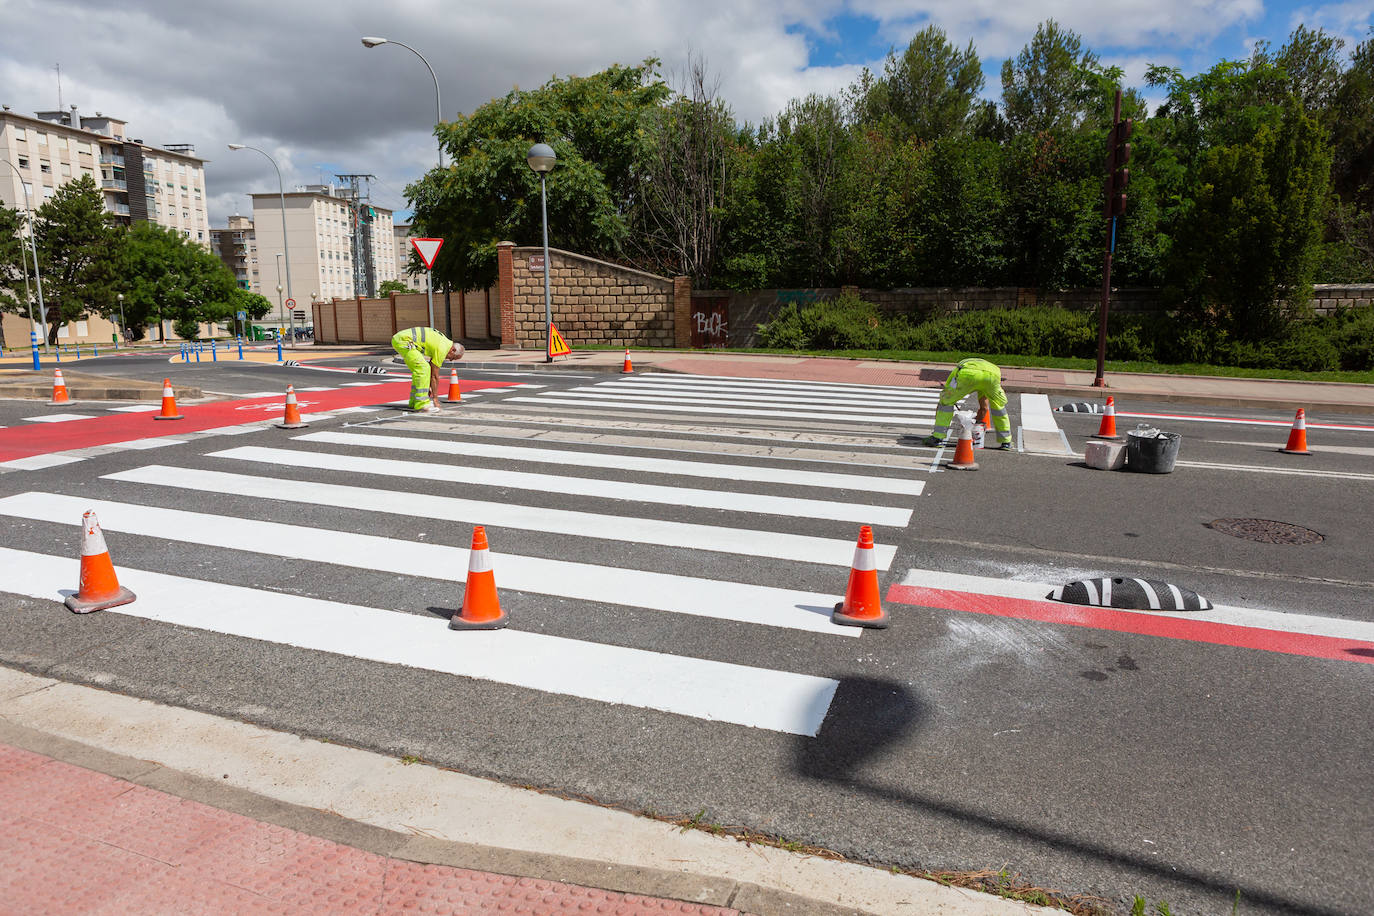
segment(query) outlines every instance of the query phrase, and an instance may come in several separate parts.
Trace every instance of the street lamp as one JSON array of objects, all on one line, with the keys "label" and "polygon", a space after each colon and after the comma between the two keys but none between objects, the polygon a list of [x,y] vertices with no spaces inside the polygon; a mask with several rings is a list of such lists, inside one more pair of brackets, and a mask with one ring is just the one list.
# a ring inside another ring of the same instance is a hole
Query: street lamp
[{"label": "street lamp", "polygon": [[[287,238],[286,209],[281,174],[274,159],[266,152],[258,148],[242,144],[229,143],[228,148],[235,151],[243,149],[253,150],[265,156],[273,166],[278,178],[281,213],[281,224],[283,236],[283,246],[285,250],[286,270],[286,288],[287,298],[291,298],[291,278],[289,252],[289,244]],[[280,273],[280,261],[278,266],[279,282],[278,289],[280,305],[281,296]],[[279,252],[278,257],[282,256]]]},{"label": "street lamp", "polygon": [[[46,309],[43,294],[35,240],[35,224],[29,197],[28,187],[22,174],[8,159],[1,160],[17,175],[23,193],[29,229],[30,245],[33,261],[35,281],[38,295],[40,324],[43,334],[45,351],[50,350],[46,320]],[[32,325],[32,314],[29,319]]]},{"label": "street lamp", "polygon": [[[436,101],[436,127],[442,120],[442,108],[440,98],[440,90],[439,83],[433,69],[423,55],[415,49],[399,41],[378,37],[369,36],[361,38],[361,43],[368,49],[384,44],[394,44],[407,49],[419,57],[429,71],[435,85]],[[443,155],[442,140],[439,140],[438,151],[438,168],[443,169]]]},{"label": "street lamp", "polygon": [[127,325],[125,321],[123,304],[124,304],[124,293],[118,293],[117,296],[120,312],[120,320],[121,334],[125,339],[127,345]]},{"label": "street lamp", "polygon": [[543,234],[544,266],[544,283],[546,314],[546,362],[552,362],[552,330],[547,208],[545,188],[546,175],[553,169],[556,162],[556,154],[550,146],[540,143],[532,146],[527,153],[527,163],[532,170],[539,175],[541,186],[541,203]]}]

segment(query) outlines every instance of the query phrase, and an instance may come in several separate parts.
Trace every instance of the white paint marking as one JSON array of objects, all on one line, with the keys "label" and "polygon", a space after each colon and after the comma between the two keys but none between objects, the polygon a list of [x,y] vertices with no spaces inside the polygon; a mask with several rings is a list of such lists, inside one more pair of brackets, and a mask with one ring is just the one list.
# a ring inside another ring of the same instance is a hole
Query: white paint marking
[{"label": "white paint marking", "polygon": [[[629,517],[434,496],[426,493],[384,490],[155,465],[105,475],[103,479],[141,483],[299,503],[483,524],[490,529],[504,528],[639,543],[845,567],[850,541],[781,533]],[[874,553],[880,569],[889,569],[896,547],[877,544]]]},{"label": "white paint marking", "polygon": [[[834,414],[812,411],[758,410],[676,404],[668,402],[632,405],[618,399],[587,401],[563,405],[576,409],[597,409],[609,412],[617,412],[631,409],[726,416],[776,417],[782,419],[848,421],[864,423],[882,423],[906,426],[912,425],[914,418],[909,416],[869,416],[849,414]],[[556,405],[548,399],[553,392],[547,392],[541,396],[507,398],[501,404],[528,403],[548,408]]]},{"label": "white paint marking", "polygon": [[1155,590],[1146,580],[1135,578],[1133,579],[1145,594],[1151,609],[1157,610],[1161,608],[1160,600]]},{"label": "white paint marking", "polygon": [[1204,462],[1178,461],[1176,466],[1205,470],[1245,472],[1342,480],[1374,480],[1374,474],[1367,473],[1318,470],[1295,467],[1290,468],[1224,464]]},{"label": "white paint marking", "polygon": [[[73,525],[87,509],[96,510],[104,529],[223,548],[418,577],[460,579],[468,567],[469,549],[294,525],[42,493],[30,492],[0,499],[0,514]],[[754,585],[516,555],[502,554],[494,557],[498,588],[813,632],[829,636],[859,636],[855,628],[835,627],[829,619],[838,596]]]},{"label": "white paint marking", "polygon": [[296,437],[296,441],[319,442],[377,448],[387,448],[437,454],[613,469],[705,478],[773,483],[787,485],[889,493],[917,496],[923,492],[924,482],[909,479],[797,470],[772,466],[754,466],[652,458],[614,453],[497,445],[477,442],[333,432],[323,432]]},{"label": "white paint marking", "polygon": [[234,396],[236,400],[243,400],[258,399],[268,397],[283,397],[285,393],[285,386],[279,391],[274,391],[260,392],[236,395]]},{"label": "white paint marking", "polygon": [[[1326,454],[1346,454],[1367,457],[1374,457],[1374,448],[1351,446],[1336,446],[1325,444],[1317,447],[1309,443],[1309,449],[1315,453]],[[1250,447],[1260,451],[1275,452],[1284,442],[1267,441],[1263,442],[1228,440],[1207,440],[1209,444],[1218,445],[1230,445]]]},{"label": "white paint marking", "polygon": [[779,410],[806,409],[819,412],[830,411],[857,414],[894,414],[903,416],[909,421],[919,417],[934,416],[934,404],[924,408],[882,407],[868,407],[856,406],[851,403],[830,404],[826,403],[807,403],[801,398],[766,398],[743,396],[698,395],[690,398],[678,399],[670,395],[608,394],[582,389],[567,391],[547,391],[541,397],[548,399],[570,401],[595,400],[599,401],[611,397],[627,406],[636,406],[681,403],[685,400],[724,413],[739,413],[735,406],[755,406]]},{"label": "white paint marking", "polygon": [[889,393],[866,391],[838,391],[776,386],[759,387],[717,386],[687,387],[651,382],[612,381],[576,389],[581,391],[600,392],[639,392],[647,394],[673,394],[691,397],[710,395],[728,395],[738,397],[755,396],[766,399],[793,398],[809,400],[842,401],[860,403],[924,406],[938,402],[940,394],[938,389],[919,389],[906,393]]},{"label": "white paint marking", "polygon": [[1112,607],[1112,587],[1113,583],[1111,577],[1104,577],[1102,581],[1101,596],[1100,605],[1104,607]]},{"label": "white paint marking", "polygon": [[[1125,417],[1169,420],[1188,422],[1213,423],[1291,428],[1292,420],[1266,420],[1166,414],[1136,413],[1118,411],[1116,417]],[[1344,430],[1365,432],[1374,431],[1374,426],[1347,424],[1327,424],[1313,423],[1309,418],[1306,422],[1306,429]]]},{"label": "white paint marking", "polygon": [[820,382],[779,379],[735,377],[731,376],[709,376],[673,373],[656,373],[650,376],[643,376],[635,380],[655,384],[671,383],[685,386],[732,386],[748,388],[771,387],[798,389],[807,391],[820,390],[866,394],[889,392],[912,392],[929,391],[937,393],[942,389],[938,384],[933,387],[921,386],[897,386],[854,383]]},{"label": "white paint marking", "polygon": [[112,412],[122,412],[129,413],[150,412],[160,410],[160,405],[135,405],[122,407],[108,408]]},{"label": "white paint marking", "polygon": [[1180,589],[1175,585],[1171,583],[1165,583],[1174,602],[1173,610],[1183,609],[1185,603]]},{"label": "white paint marking", "polygon": [[1100,604],[1098,592],[1095,583],[1090,579],[1081,580],[1086,589],[1088,604],[1093,605]]},{"label": "white paint marking", "polygon": [[[1256,609],[1215,605],[1208,611],[1151,611],[1115,608],[1110,610],[1122,613],[1134,613],[1155,617],[1160,616],[1286,632],[1374,642],[1374,622]],[[1045,601],[1050,584],[913,569],[903,578],[902,585],[966,592],[974,594]],[[1178,607],[1182,607],[1182,597],[1176,586],[1169,585]]]},{"label": "white paint marking", "polygon": [[57,454],[44,454],[15,459],[0,463],[0,467],[13,470],[37,470],[69,464],[84,460],[83,458]]},{"label": "white paint marking", "polygon": [[342,387],[373,387],[389,383],[381,382],[377,382],[356,382],[342,383]]},{"label": "white paint marking", "polygon": [[64,414],[59,413],[41,416],[20,418],[24,421],[31,422],[46,423],[65,422],[69,421],[94,418],[90,415]]},{"label": "white paint marking", "polygon": [[122,449],[145,450],[169,446],[186,444],[187,440],[171,438],[149,438],[132,440],[112,444]]},{"label": "white paint marking", "polygon": [[[451,632],[443,619],[200,581],[121,566],[121,583],[135,592],[137,601],[107,612],[345,656],[512,685],[540,691],[807,736],[817,734],[839,683],[832,679],[613,646],[514,630]],[[59,601],[63,596],[54,585],[72,580],[72,560],[0,547],[0,575],[7,589],[39,599]]]},{"label": "white paint marking", "polygon": [[334,386],[321,386],[319,387],[298,387],[294,389],[297,392],[318,392],[339,390]]},{"label": "white paint marking", "polygon": [[613,480],[538,474],[499,468],[482,468],[260,447],[244,447],[209,454],[213,457],[263,462],[282,462],[291,466],[416,479],[429,483],[440,481],[479,486],[532,490],[543,493],[572,494],[602,498],[786,516],[819,518],[883,526],[905,527],[910,521],[911,510],[884,506],[635,483]]},{"label": "white paint marking", "polygon": [[1020,397],[1021,409],[1021,424],[1023,428],[1041,432],[1060,432],[1047,395],[1034,393],[1022,393]]}]

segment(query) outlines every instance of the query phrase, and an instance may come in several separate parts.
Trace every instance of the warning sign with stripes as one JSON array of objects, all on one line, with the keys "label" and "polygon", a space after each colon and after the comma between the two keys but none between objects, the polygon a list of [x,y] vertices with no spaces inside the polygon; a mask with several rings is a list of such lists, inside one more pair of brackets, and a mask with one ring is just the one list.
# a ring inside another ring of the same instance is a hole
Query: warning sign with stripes
[{"label": "warning sign with stripes", "polygon": [[548,342],[548,354],[550,358],[570,354],[571,350],[555,326],[551,324]]}]

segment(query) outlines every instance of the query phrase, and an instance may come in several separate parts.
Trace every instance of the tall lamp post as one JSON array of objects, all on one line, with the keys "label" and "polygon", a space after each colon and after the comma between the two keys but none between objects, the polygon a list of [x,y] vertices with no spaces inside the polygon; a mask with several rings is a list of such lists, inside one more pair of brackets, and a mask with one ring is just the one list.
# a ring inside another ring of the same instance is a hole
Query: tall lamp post
[{"label": "tall lamp post", "polygon": [[[393,44],[404,48],[410,51],[420,58],[428,70],[434,82],[436,97],[436,127],[442,120],[442,110],[439,83],[433,69],[423,55],[415,49],[401,42],[381,37],[369,36],[361,38],[361,43],[369,49],[384,44]],[[443,160],[442,139],[438,146],[438,166],[443,169]]]},{"label": "tall lamp post", "polygon": [[124,315],[124,293],[118,293],[117,296],[120,312],[120,333],[127,346],[127,326]]},{"label": "tall lamp post", "polygon": [[[234,150],[248,149],[258,152],[266,157],[273,166],[278,178],[281,213],[281,225],[283,236],[283,247],[285,252],[286,272],[286,298],[292,298],[291,289],[291,277],[289,253],[289,244],[287,238],[286,210],[284,196],[284,190],[280,171],[274,159],[266,152],[258,148],[242,144],[229,143],[227,148]],[[279,296],[279,305],[281,300],[280,269],[280,262],[278,266],[279,278],[278,290]],[[282,318],[284,322],[284,313]]]},{"label": "tall lamp post", "polygon": [[[28,187],[22,174],[8,159],[2,160],[15,174],[18,178],[24,198],[29,230],[30,247],[33,260],[34,274],[39,304],[40,325],[42,329],[45,351],[50,350],[46,320],[46,308],[44,300],[35,241],[35,224],[29,197]],[[32,314],[29,319],[32,325]]]},{"label": "tall lamp post", "polygon": [[541,186],[541,204],[543,235],[544,265],[544,284],[546,315],[546,362],[552,362],[552,330],[549,251],[546,194],[546,175],[553,169],[556,162],[556,155],[553,149],[546,144],[540,143],[532,146],[527,153],[527,163],[532,170],[539,175]]}]

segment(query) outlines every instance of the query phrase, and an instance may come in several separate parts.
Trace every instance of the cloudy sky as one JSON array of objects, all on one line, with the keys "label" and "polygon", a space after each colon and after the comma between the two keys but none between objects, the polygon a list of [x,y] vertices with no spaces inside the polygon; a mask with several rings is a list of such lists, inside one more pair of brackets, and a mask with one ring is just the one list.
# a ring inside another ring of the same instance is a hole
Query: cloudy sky
[{"label": "cloudy sky", "polygon": [[229,141],[261,146],[276,158],[288,188],[345,172],[375,173],[374,202],[404,210],[403,188],[434,163],[434,85],[419,58],[397,45],[364,49],[360,36],[382,36],[406,43],[424,54],[438,75],[445,115],[468,111],[516,86],[535,87],[555,75],[584,74],[651,56],[663,59],[665,76],[680,71],[689,53],[701,54],[721,82],[721,94],[740,120],[759,121],[806,92],[835,92],[932,21],[960,45],[972,39],[988,74],[987,96],[1000,95],[1000,62],[1024,46],[1041,20],[1051,17],[1080,34],[1105,63],[1120,66],[1135,86],[1148,63],[1175,65],[1192,74],[1223,58],[1243,58],[1257,39],[1280,45],[1298,22],[1344,36],[1353,48],[1374,23],[1374,0],[1315,5],[1244,0],[1050,0],[1036,5],[980,0],[606,0],[588,3],[553,0],[371,0],[125,0],[121,3],[69,0],[0,0],[0,101],[23,113],[58,107],[57,63],[61,66],[61,103],[128,120],[130,134],[154,145],[193,143],[206,164],[212,226],[222,226],[233,212],[252,213],[248,193],[277,190],[275,175],[261,155],[227,150]]}]

